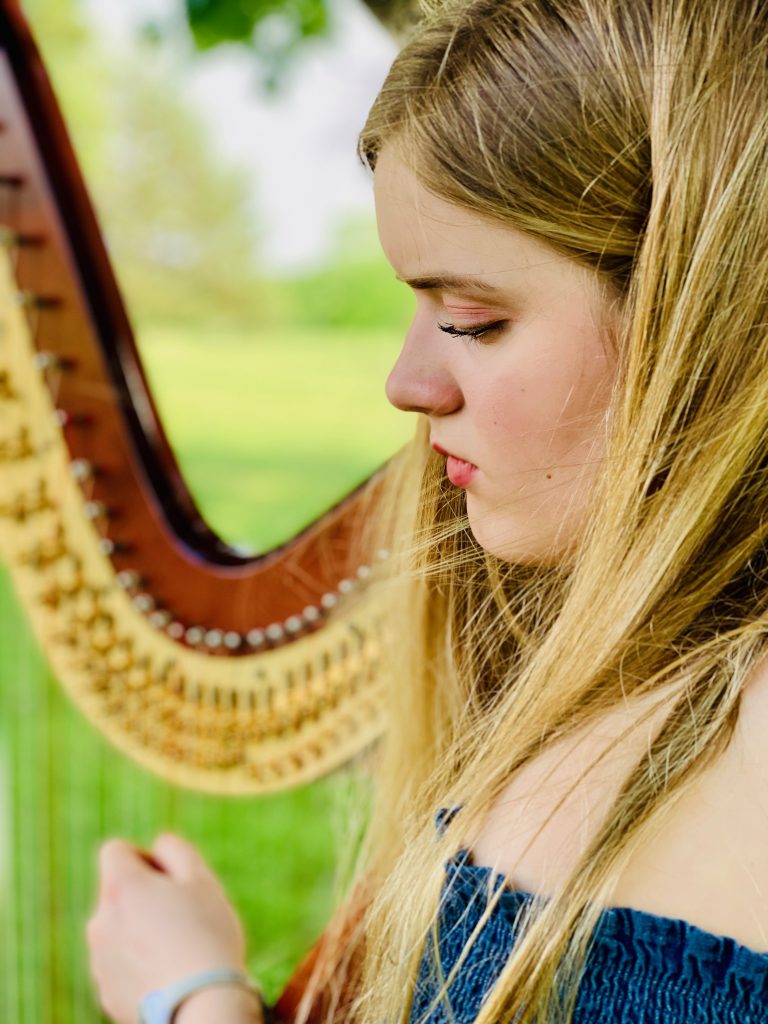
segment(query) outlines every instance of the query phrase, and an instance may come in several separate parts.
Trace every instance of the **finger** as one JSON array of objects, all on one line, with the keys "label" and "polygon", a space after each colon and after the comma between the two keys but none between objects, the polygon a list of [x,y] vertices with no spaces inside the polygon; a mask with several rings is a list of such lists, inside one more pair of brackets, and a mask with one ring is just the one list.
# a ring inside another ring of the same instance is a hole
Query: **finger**
[{"label": "finger", "polygon": [[89,947],[93,947],[97,943],[101,928],[101,919],[96,912],[87,920],[85,931],[87,943]]},{"label": "finger", "polygon": [[142,849],[138,849],[137,852],[140,858],[150,867],[155,871],[164,872],[165,869],[159,860],[151,853]]},{"label": "finger", "polygon": [[157,837],[152,847],[152,853],[163,869],[173,877],[181,881],[189,880],[201,874],[212,874],[211,869],[195,846],[180,836],[170,833],[164,833]]},{"label": "finger", "polygon": [[122,839],[116,838],[111,838],[103,842],[99,850],[98,858],[100,878],[99,898],[109,900],[114,897],[117,887],[129,879],[149,870],[148,866],[135,846]]}]

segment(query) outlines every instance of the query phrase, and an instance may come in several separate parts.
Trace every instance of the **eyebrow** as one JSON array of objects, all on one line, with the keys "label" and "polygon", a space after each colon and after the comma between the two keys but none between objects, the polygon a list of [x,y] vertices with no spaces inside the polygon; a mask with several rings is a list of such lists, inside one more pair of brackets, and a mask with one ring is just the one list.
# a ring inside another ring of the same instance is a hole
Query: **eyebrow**
[{"label": "eyebrow", "polygon": [[508,296],[504,291],[476,277],[445,274],[405,279],[397,277],[397,280],[406,284],[415,290],[452,290],[466,292],[481,293],[485,295],[499,298]]}]

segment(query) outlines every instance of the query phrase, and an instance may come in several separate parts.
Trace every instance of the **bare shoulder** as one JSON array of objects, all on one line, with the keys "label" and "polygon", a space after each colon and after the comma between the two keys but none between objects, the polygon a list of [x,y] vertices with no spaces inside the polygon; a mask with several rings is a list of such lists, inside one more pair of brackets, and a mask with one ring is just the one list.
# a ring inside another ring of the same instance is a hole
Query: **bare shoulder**
[{"label": "bare shoulder", "polygon": [[[622,783],[666,718],[669,709],[663,707],[639,726],[634,724],[651,702],[647,700],[634,700],[617,707],[566,738],[553,744],[518,771],[492,808],[473,852],[486,863],[493,863],[516,880],[521,887],[552,883],[569,870],[602,820],[613,798],[617,796]],[[634,730],[618,742],[623,733],[634,725]]]},{"label": "bare shoulder", "polygon": [[[682,918],[713,934],[728,935],[754,950],[768,951],[768,666],[754,675],[743,694],[739,719],[730,746],[701,775],[664,816],[658,828],[633,856],[618,881],[610,903],[668,917]],[[570,872],[599,827],[629,770],[637,761],[667,714],[654,715],[591,769],[596,754],[623,732],[639,705],[627,706],[605,716],[595,727],[549,749],[518,773],[494,806],[472,851],[476,863],[491,865],[508,875],[515,888],[547,893]],[[584,776],[574,789],[573,781]]]}]

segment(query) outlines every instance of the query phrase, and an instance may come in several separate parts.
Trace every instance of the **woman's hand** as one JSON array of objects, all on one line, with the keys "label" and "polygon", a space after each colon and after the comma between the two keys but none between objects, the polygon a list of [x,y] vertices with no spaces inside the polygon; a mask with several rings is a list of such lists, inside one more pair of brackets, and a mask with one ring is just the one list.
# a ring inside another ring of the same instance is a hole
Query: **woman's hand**
[{"label": "woman's hand", "polygon": [[218,879],[194,847],[176,835],[164,834],[157,839],[149,856],[121,839],[110,839],[102,845],[99,855],[100,880],[97,906],[87,925],[87,939],[90,951],[91,973],[97,985],[102,1008],[118,1024],[136,1024],[140,999],[147,993],[196,972],[226,966],[245,971],[245,941],[243,928]]}]

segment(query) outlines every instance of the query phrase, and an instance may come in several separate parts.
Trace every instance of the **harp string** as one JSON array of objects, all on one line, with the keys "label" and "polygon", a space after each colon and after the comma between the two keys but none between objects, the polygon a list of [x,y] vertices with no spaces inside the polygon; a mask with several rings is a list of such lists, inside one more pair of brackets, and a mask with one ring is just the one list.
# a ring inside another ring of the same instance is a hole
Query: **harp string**
[{"label": "harp string", "polygon": [[[76,668],[80,652],[71,636],[92,637],[88,606],[55,614],[39,600],[52,584],[65,588],[69,582],[32,565],[29,552],[57,543],[57,525],[50,511],[17,517],[9,513],[18,497],[34,496],[39,478],[60,503],[85,500],[73,486],[61,437],[56,432],[51,399],[34,364],[30,327],[14,300],[13,261],[0,250],[0,370],[6,369],[18,397],[0,401],[0,445],[27,425],[36,455],[0,460],[5,485],[0,491],[0,553],[10,570],[0,578],[3,658],[0,662],[0,755],[4,769],[3,855],[7,882],[0,897],[5,971],[0,983],[1,1019],[26,1024],[97,1024],[100,1020],[87,970],[83,925],[93,905],[96,848],[107,835],[120,834],[146,845],[160,829],[171,828],[189,836],[206,852],[206,837],[230,837],[218,844],[219,867],[233,884],[233,896],[250,925],[255,972],[274,976],[288,956],[288,931],[303,928],[306,949],[331,908],[318,897],[317,882],[306,880],[306,900],[314,911],[309,923],[287,921],[282,937],[259,931],[257,888],[301,885],[299,860],[306,857],[327,887],[330,866],[319,869],[316,852],[296,842],[296,862],[257,837],[274,826],[270,801],[241,800],[255,789],[253,778],[232,784],[225,772],[167,759],[144,759],[135,736],[123,743],[119,703],[112,721],[90,714],[86,699],[94,677]],[[289,774],[272,778],[272,789],[283,789],[327,771],[373,741],[381,728],[375,673],[377,654],[377,606],[373,601],[305,643],[281,650],[272,670],[256,668],[270,658],[205,659],[206,674],[188,673],[186,735],[204,745],[212,714],[223,714],[247,728],[259,719],[286,724],[254,757],[296,758]],[[64,524],[86,561],[98,552],[91,525],[77,508]],[[159,665],[168,651],[168,638],[156,638],[130,607],[114,605],[126,615],[127,628],[138,630]],[[302,769],[302,744],[316,742],[325,729],[330,746],[325,762]],[[150,749],[168,736],[158,721],[136,735]],[[316,813],[322,801],[297,792],[303,822]],[[119,602],[124,596],[108,577],[104,588]],[[213,797],[221,789],[241,795],[238,800]],[[195,651],[191,653],[195,670],[204,660]],[[327,711],[312,719],[324,700]]]},{"label": "harp string", "polygon": [[210,792],[272,792],[319,778],[373,743],[384,727],[378,664],[383,618],[381,592],[369,585],[344,612],[313,633],[262,654],[231,658],[210,656],[184,646],[153,627],[117,583],[111,562],[99,546],[100,534],[87,514],[88,494],[73,477],[51,396],[34,361],[34,344],[22,310],[15,304],[12,274],[6,257],[0,266],[0,324],[5,340],[0,359],[14,396],[0,400],[0,444],[8,453],[0,462],[6,486],[0,508],[0,549],[11,568],[16,586],[57,675],[84,714],[119,748],[149,769],[183,785]]},{"label": "harp string", "polygon": [[[101,1024],[87,970],[84,923],[93,906],[96,850],[103,839],[117,833],[144,845],[161,829],[174,828],[195,842],[221,873],[247,927],[252,970],[262,977],[276,997],[286,977],[289,957],[299,957],[321,929],[329,909],[331,858],[317,852],[317,830],[307,839],[275,833],[281,815],[304,824],[323,823],[333,780],[310,789],[268,797],[223,798],[181,789],[146,771],[113,749],[99,732],[81,716],[50,672],[4,575],[0,580],[0,608],[4,657],[0,666],[0,748],[8,774],[16,782],[0,826],[11,851],[6,857],[12,885],[4,886],[0,909],[4,972],[0,982],[0,1019],[18,1024]],[[273,900],[272,918],[282,913],[283,891],[289,889],[308,910],[304,919],[285,917],[278,927],[261,924]]]},{"label": "harp string", "polygon": [[[246,809],[257,810],[268,827],[269,805],[214,799],[212,794],[274,793],[321,777],[372,745],[383,729],[382,701],[376,671],[382,640],[379,609],[373,589],[323,629],[274,651],[238,658],[211,657],[159,636],[116,584],[113,567],[99,545],[98,530],[85,514],[89,483],[82,489],[71,476],[68,451],[53,415],[64,379],[60,368],[49,369],[45,382],[34,360],[40,325],[39,308],[20,309],[15,278],[18,249],[0,250],[0,474],[0,555],[9,567],[19,604],[7,586],[2,592],[4,656],[0,669],[0,751],[5,763],[6,884],[0,898],[6,970],[0,985],[2,1019],[27,1024],[96,1024],[100,1019],[86,969],[83,926],[92,904],[96,847],[109,834],[123,834],[144,845],[159,828],[174,828],[198,842],[217,831],[246,838]],[[237,868],[224,874],[240,881],[243,901],[254,884],[247,873],[280,879],[285,864],[268,865],[253,839],[250,851],[222,843],[219,853]],[[2,220],[11,227],[19,221],[17,191],[0,189]],[[285,939],[255,934],[254,948],[278,959]],[[127,650],[136,656],[132,667],[118,664]],[[22,618],[20,607],[33,625],[40,649]],[[56,312],[47,310],[45,326],[51,329]],[[57,679],[43,662],[40,648],[46,653]]]}]

